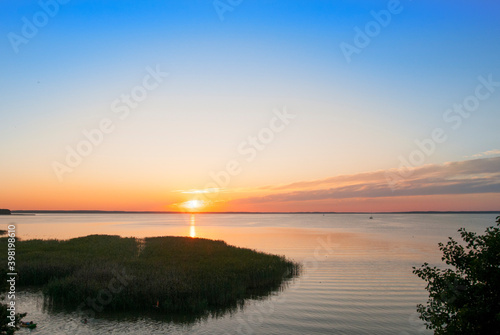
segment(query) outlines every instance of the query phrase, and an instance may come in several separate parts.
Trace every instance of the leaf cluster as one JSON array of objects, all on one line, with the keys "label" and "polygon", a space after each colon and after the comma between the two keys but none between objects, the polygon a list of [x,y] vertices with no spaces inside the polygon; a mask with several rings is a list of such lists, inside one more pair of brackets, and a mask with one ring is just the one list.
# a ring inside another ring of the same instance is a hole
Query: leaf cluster
[{"label": "leaf cluster", "polygon": [[429,293],[429,298],[425,306],[421,304],[417,306],[417,310],[420,314],[420,318],[425,321],[428,329],[433,329],[436,334],[500,334],[500,215],[496,221],[496,227],[488,227],[483,235],[479,235],[473,232],[469,232],[462,228],[458,230],[464,243],[459,243],[450,237],[446,244],[440,243],[439,247],[443,254],[442,259],[447,265],[445,269],[441,269],[435,266],[431,267],[428,263],[424,263],[420,268],[413,268],[413,272],[428,283],[426,288]]}]

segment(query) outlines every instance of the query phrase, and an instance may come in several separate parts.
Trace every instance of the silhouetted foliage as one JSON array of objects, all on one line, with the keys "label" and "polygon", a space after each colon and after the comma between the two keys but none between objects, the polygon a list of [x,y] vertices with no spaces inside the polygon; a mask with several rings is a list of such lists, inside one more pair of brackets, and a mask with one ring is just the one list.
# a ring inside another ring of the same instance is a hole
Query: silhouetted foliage
[{"label": "silhouetted foliage", "polygon": [[[15,333],[15,331],[19,329],[19,327],[21,319],[27,315],[26,313],[16,313],[14,317],[15,319],[14,323],[14,327],[8,324],[13,322],[8,317],[10,316],[10,312],[8,309],[8,305],[4,304],[0,304],[0,334],[5,334],[10,335]],[[3,274],[1,279],[5,279],[5,274]]]},{"label": "silhouetted foliage", "polygon": [[12,212],[8,209],[0,209],[0,215],[10,215],[11,213]]},{"label": "silhouetted foliage", "polygon": [[498,226],[487,228],[484,235],[478,235],[462,228],[458,229],[465,244],[462,245],[450,238],[446,245],[442,243],[438,244],[443,254],[442,260],[452,268],[440,269],[424,264],[418,269],[414,268],[413,272],[428,283],[426,288],[429,292],[429,299],[426,306],[418,305],[417,309],[420,314],[420,318],[425,321],[428,329],[433,329],[436,334],[500,334],[500,215],[496,221]]}]

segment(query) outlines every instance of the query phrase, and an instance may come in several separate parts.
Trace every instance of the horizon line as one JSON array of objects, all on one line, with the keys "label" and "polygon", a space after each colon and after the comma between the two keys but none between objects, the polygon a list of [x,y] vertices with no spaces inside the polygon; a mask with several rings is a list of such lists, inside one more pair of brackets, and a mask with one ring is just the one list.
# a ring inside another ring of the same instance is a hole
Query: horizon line
[{"label": "horizon line", "polygon": [[286,211],[281,212],[277,211],[272,211],[268,212],[262,211],[131,211],[109,210],[11,210],[11,214],[48,213],[53,213],[98,214],[455,214],[473,214],[477,213],[488,214],[492,214],[496,213],[500,214],[500,210],[461,211],[451,211],[447,210],[435,211],[382,211],[378,212],[374,211],[355,211],[351,212],[341,211],[300,211],[296,212]]}]

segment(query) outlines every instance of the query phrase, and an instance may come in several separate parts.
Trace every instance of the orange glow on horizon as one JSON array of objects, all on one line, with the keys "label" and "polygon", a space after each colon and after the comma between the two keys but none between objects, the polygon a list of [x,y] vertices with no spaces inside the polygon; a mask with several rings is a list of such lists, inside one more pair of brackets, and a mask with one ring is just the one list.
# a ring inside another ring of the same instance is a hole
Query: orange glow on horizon
[{"label": "orange glow on horizon", "polygon": [[[336,198],[337,194],[332,193],[330,199],[327,192],[331,188],[338,188],[342,193],[344,186],[369,185],[373,188],[385,182],[384,176],[381,171],[354,175],[340,176],[325,179],[279,185],[255,186],[248,182],[237,184],[237,180],[226,188],[194,188],[194,182],[184,182],[181,178],[175,186],[160,183],[152,184],[132,181],[128,184],[110,180],[99,179],[86,182],[69,179],[61,184],[43,180],[39,181],[36,176],[27,176],[22,182],[16,183],[14,179],[7,179],[2,185],[0,196],[0,207],[14,210],[91,210],[114,211],[167,211],[192,213],[203,212],[361,212],[448,211],[496,211],[500,202],[500,193],[429,194],[425,195],[405,195],[364,197],[364,191],[354,187],[351,193],[346,192],[346,196]],[[447,170],[441,166],[434,166],[445,181]],[[30,189],[44,189],[48,192],[29,192]],[[416,181],[414,187],[425,187]],[[323,198],[317,196],[316,192],[324,194]],[[466,164],[466,161],[453,164]],[[479,164],[472,160],[470,164]]]}]

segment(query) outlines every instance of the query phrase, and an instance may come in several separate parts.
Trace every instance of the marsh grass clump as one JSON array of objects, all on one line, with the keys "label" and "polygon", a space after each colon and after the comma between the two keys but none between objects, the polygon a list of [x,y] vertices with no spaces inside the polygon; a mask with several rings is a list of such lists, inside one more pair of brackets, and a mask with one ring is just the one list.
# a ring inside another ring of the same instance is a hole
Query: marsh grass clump
[{"label": "marsh grass clump", "polygon": [[[265,296],[281,288],[286,280],[299,274],[300,265],[290,261],[283,257],[228,245],[223,241],[184,237],[153,237],[142,240],[105,235],[93,235],[64,241],[56,240],[30,240],[17,242],[17,260],[20,286],[40,286],[51,304],[75,308],[90,297],[96,297],[113,282],[119,273],[126,273],[127,280],[122,282],[105,305],[106,311],[144,311],[153,310],[168,313],[217,313],[224,309],[233,308],[242,304],[245,298]],[[1,239],[2,244],[7,242]]]}]

